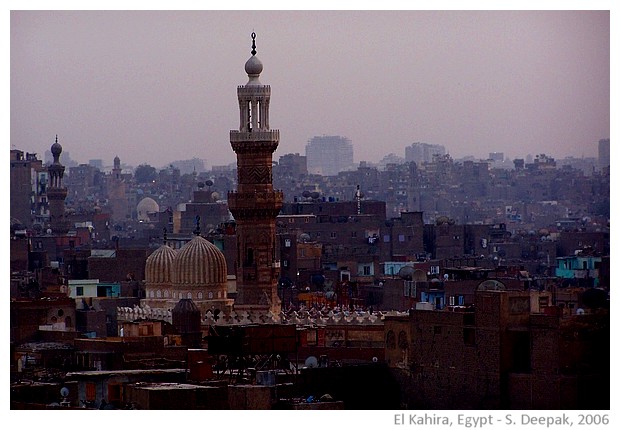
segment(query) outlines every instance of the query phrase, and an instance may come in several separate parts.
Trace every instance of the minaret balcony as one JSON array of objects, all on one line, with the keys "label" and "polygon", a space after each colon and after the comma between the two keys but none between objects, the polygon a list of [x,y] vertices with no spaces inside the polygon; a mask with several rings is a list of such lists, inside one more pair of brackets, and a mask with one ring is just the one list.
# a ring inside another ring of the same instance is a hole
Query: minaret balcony
[{"label": "minaret balcony", "polygon": [[276,147],[279,140],[279,130],[264,130],[248,131],[230,130],[230,140],[231,144],[240,143],[246,144],[250,144],[254,142],[261,144],[262,142],[271,143],[276,143]]}]

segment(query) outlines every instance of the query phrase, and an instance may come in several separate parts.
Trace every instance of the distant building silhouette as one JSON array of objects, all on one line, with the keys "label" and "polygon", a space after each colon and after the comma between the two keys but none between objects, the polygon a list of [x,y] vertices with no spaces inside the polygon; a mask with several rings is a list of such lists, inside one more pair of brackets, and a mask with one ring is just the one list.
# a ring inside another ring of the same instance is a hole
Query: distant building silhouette
[{"label": "distant building silhouette", "polygon": [[605,139],[600,139],[598,143],[598,155],[599,167],[602,169],[610,166],[610,139],[609,138]]},{"label": "distant building silhouette", "polygon": [[316,136],[310,139],[306,146],[307,167],[309,173],[320,174],[326,176],[335,176],[340,172],[351,168],[353,164],[353,147],[350,139],[340,136],[327,136]]},{"label": "distant building silhouette", "polygon": [[405,159],[407,163],[412,161],[418,163],[429,162],[433,161],[433,155],[440,155],[442,156],[446,154],[445,146],[441,145],[431,144],[425,143],[417,142],[405,148]]}]

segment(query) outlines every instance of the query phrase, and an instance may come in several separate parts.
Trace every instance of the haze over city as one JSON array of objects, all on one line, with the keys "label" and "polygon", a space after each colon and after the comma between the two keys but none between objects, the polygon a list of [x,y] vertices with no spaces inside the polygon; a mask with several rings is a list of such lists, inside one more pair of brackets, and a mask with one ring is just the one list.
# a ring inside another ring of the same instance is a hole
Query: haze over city
[{"label": "haze over city", "polygon": [[58,134],[64,150],[80,163],[99,158],[109,165],[117,154],[125,164],[162,166],[176,159],[202,158],[210,166],[235,162],[228,131],[238,127],[236,87],[248,81],[242,66],[250,56],[252,31],[256,32],[257,55],[265,66],[260,81],[272,86],[271,127],[281,131],[281,143],[273,160],[286,153],[304,153],[306,142],[315,135],[341,135],[352,139],[356,161],[377,161],[390,152],[403,157],[405,147],[416,141],[442,145],[455,158],[471,155],[485,159],[491,151],[502,151],[511,158],[543,153],[558,157],[596,157],[598,140],[610,136],[610,11],[11,11],[11,146],[43,155]]}]

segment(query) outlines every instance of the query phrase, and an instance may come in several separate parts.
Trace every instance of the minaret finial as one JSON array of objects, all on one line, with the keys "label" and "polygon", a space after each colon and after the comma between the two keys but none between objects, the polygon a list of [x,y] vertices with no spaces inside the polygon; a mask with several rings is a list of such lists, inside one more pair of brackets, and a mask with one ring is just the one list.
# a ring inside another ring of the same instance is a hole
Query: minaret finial
[{"label": "minaret finial", "polygon": [[252,32],[251,36],[252,38],[252,50],[251,52],[253,56],[256,54],[256,49],[255,40],[256,36],[255,32]]},{"label": "minaret finial", "polygon": [[56,143],[58,143],[58,136],[56,133],[55,142]]}]

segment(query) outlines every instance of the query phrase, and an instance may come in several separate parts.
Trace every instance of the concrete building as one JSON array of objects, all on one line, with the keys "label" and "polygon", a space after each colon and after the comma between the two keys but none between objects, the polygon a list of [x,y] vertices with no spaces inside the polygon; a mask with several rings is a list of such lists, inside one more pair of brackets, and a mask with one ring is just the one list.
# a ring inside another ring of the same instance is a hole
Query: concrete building
[{"label": "concrete building", "polygon": [[[476,291],[474,311],[465,310],[452,312],[420,310],[411,311],[408,316],[385,317],[386,359],[401,387],[401,394],[408,409],[607,409],[609,405],[609,342],[605,338],[609,332],[609,316],[582,316],[582,323],[591,324],[589,319],[598,320],[598,328],[582,326],[576,317],[562,321],[556,313],[533,313],[529,292],[480,290]],[[601,359],[600,366],[593,363]],[[584,333],[591,329],[590,336]]]},{"label": "concrete building", "polygon": [[405,158],[406,162],[415,162],[419,164],[422,163],[429,163],[433,161],[433,156],[438,155],[442,156],[446,154],[445,146],[441,145],[417,142],[405,148]]},{"label": "concrete building", "polygon": [[46,207],[45,186],[47,183],[47,174],[42,165],[42,161],[38,159],[36,154],[24,153],[23,151],[17,150],[10,150],[10,215],[12,220],[19,223],[24,227],[30,227],[34,219],[34,215],[37,211],[36,206],[37,196],[41,196],[40,200],[43,202],[41,215],[47,215]]},{"label": "concrete building", "polygon": [[314,137],[309,140],[306,146],[306,152],[308,172],[328,176],[334,176],[342,171],[350,169],[353,165],[353,147],[350,139],[340,136],[327,136],[323,135]]}]

